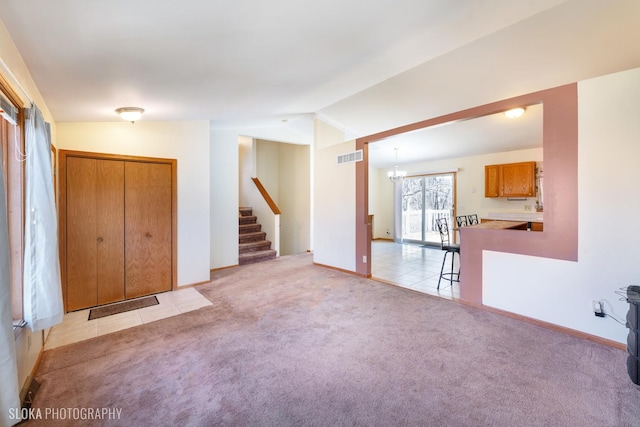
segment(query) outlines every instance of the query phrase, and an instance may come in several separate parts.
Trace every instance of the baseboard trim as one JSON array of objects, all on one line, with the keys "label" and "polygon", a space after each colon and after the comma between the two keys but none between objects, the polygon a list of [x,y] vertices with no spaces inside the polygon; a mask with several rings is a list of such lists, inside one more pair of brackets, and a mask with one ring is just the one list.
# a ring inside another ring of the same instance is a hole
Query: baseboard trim
[{"label": "baseboard trim", "polygon": [[39,351],[38,357],[37,357],[29,376],[26,378],[24,383],[21,388],[20,393],[20,400],[21,404],[25,402],[25,399],[38,370],[40,364],[44,353],[44,331],[42,331],[43,339],[42,345]]},{"label": "baseboard trim", "polygon": [[626,352],[626,345],[618,342],[573,329],[518,314],[480,304],[480,305],[458,300],[460,303],[500,315],[518,320],[544,328],[594,342],[621,350]]},{"label": "baseboard trim", "polygon": [[236,265],[233,265],[222,267],[211,269],[210,268],[210,273],[216,272],[219,271],[228,269],[233,268],[239,267],[239,264],[234,264]]},{"label": "baseboard trim", "polygon": [[206,281],[198,282],[186,285],[182,285],[180,286],[176,289],[174,290],[179,290],[193,287],[198,286],[203,284],[207,284],[211,282],[209,279],[208,281]]},{"label": "baseboard trim", "polygon": [[339,268],[319,263],[313,262],[313,265],[345,273],[365,278],[370,278],[371,276],[369,275],[365,275],[352,271]]}]

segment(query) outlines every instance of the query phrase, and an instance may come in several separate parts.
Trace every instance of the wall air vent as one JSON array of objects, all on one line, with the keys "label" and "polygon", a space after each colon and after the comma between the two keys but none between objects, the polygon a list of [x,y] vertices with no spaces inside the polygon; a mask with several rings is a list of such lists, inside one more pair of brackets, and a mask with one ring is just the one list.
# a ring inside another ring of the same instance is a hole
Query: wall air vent
[{"label": "wall air vent", "polygon": [[350,163],[358,162],[363,160],[363,150],[357,150],[357,151],[345,154],[339,155],[337,157],[337,163],[339,164]]}]

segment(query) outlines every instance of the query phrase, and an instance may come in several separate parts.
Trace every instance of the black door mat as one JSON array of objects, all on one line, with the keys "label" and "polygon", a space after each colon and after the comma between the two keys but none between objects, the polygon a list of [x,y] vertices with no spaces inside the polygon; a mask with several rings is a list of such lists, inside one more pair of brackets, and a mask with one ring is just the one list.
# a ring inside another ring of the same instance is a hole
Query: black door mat
[{"label": "black door mat", "polygon": [[155,296],[147,297],[104,306],[91,309],[88,320],[92,320],[112,315],[160,304]]}]

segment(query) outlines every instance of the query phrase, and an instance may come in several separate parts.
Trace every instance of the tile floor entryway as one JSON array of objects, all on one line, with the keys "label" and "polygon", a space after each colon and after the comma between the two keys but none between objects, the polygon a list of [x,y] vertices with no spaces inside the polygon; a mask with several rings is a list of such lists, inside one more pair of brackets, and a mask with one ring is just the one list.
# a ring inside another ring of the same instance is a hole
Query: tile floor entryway
[{"label": "tile floor entryway", "polygon": [[92,320],[88,320],[90,309],[82,310],[65,314],[62,323],[52,328],[45,342],[45,350],[107,334],[132,327],[195,310],[213,304],[192,287],[175,291],[156,294],[159,304],[156,305]]},{"label": "tile floor entryway", "polygon": [[[439,291],[437,286],[443,259],[445,253],[438,247],[426,247],[422,245],[402,243],[380,240],[374,240],[371,246],[372,250],[371,257],[372,278],[377,279],[417,291],[434,295],[449,299],[459,299],[460,284],[455,282],[452,287],[449,282],[443,279]],[[444,272],[450,271],[451,255],[448,254]],[[455,271],[459,268],[459,257],[455,256]]]}]

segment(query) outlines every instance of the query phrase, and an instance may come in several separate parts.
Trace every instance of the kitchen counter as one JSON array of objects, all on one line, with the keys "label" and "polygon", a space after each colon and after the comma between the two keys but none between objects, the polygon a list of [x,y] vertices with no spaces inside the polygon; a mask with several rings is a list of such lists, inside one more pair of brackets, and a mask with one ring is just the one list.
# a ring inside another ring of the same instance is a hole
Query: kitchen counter
[{"label": "kitchen counter", "polygon": [[500,230],[501,229],[508,229],[527,230],[528,222],[524,221],[518,221],[508,220],[510,221],[502,220],[496,220],[494,221],[490,221],[467,227],[467,228],[486,229]]},{"label": "kitchen counter", "polygon": [[543,223],[543,212],[489,212],[487,216],[483,217],[485,219],[495,220],[514,221],[537,222]]}]

